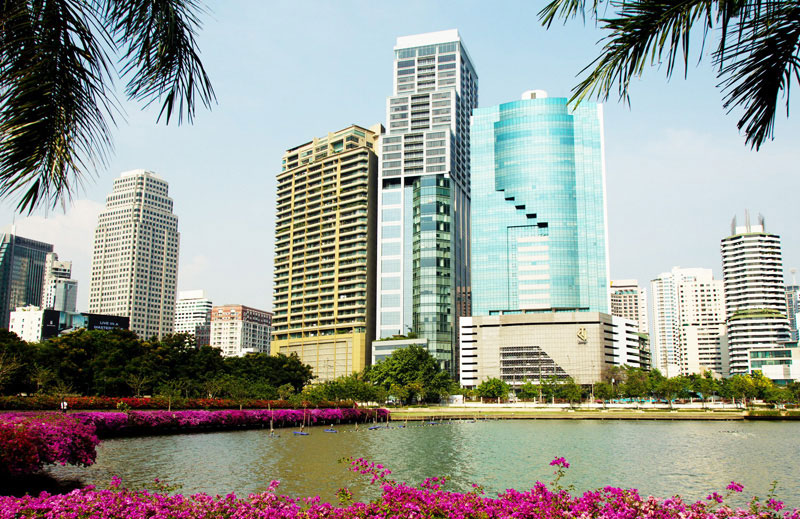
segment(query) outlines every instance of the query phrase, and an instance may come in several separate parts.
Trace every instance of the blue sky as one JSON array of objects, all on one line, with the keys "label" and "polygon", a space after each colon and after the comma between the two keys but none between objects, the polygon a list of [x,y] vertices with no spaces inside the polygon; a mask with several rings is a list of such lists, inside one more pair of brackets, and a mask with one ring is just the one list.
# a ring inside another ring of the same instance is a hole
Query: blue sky
[{"label": "blue sky", "polygon": [[[115,152],[107,167],[97,171],[67,208],[16,218],[18,234],[54,243],[61,257],[74,261],[74,275],[79,281],[79,308],[87,308],[92,239],[96,220],[114,180],[122,171],[143,168],[155,171],[169,182],[181,233],[179,289],[205,289],[215,304],[240,303],[271,310],[276,176],[284,150],[354,123],[367,126],[385,121],[385,98],[391,94],[393,47],[397,36],[458,28],[479,75],[479,102],[482,107],[513,100],[527,89],[546,89],[551,96],[568,96],[580,70],[598,54],[601,31],[578,20],[546,30],[537,23],[537,11],[544,2],[487,1],[319,2],[297,1],[210,2],[198,41],[219,102],[210,112],[199,109],[194,125],[156,125],[157,109],[124,104],[127,118],[114,132]],[[777,121],[776,138],[756,153],[747,148],[735,125],[736,116],[724,114],[713,68],[707,60],[697,66],[698,53],[693,54],[687,81],[679,74],[667,83],[663,70],[651,69],[631,88],[632,106],[626,107],[613,98],[604,105],[611,278],[638,278],[641,285],[673,266],[712,268],[720,276],[719,240],[728,234],[731,218],[747,209],[765,215],[768,230],[782,236],[785,268],[800,267],[800,228],[798,218],[800,119],[786,119],[784,110]],[[14,203],[0,202],[0,221],[12,223]]]}]

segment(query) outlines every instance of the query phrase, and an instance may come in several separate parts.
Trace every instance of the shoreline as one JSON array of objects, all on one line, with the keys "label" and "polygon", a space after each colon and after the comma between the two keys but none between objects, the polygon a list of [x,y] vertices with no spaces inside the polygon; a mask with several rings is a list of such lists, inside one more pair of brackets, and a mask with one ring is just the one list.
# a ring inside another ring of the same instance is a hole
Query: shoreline
[{"label": "shoreline", "polygon": [[500,407],[488,409],[468,407],[446,408],[408,408],[390,409],[390,421],[422,421],[455,420],[463,421],[484,420],[647,420],[682,421],[690,420],[703,421],[793,421],[800,420],[800,415],[776,411],[672,409],[592,409],[552,409],[513,407]]}]

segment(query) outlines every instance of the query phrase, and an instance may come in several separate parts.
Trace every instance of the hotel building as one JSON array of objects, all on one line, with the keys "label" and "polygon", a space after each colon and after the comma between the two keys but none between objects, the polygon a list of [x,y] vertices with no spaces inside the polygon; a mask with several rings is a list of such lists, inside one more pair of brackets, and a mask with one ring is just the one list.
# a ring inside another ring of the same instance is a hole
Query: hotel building
[{"label": "hotel building", "polygon": [[383,127],[378,125],[369,129],[354,125],[285,151],[278,179],[278,191],[274,291],[274,336],[271,348],[272,353],[297,354],[302,362],[311,366],[320,382],[362,370],[370,359],[375,327],[374,302],[375,298],[378,162],[376,150]]}]

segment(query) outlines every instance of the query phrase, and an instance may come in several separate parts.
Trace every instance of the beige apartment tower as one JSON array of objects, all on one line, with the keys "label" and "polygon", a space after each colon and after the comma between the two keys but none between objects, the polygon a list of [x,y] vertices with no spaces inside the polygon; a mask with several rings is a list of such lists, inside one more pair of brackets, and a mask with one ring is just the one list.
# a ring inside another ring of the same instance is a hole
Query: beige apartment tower
[{"label": "beige apartment tower", "polygon": [[375,326],[374,314],[377,219],[377,146],[383,128],[380,124],[369,129],[354,125],[290,149],[284,155],[278,182],[272,354],[297,354],[302,362],[310,365],[319,382],[361,371],[370,358]]},{"label": "beige apartment tower", "polygon": [[178,219],[173,212],[173,201],[168,195],[168,183],[152,171],[134,170],[123,174],[115,180],[113,190],[107,197],[105,209],[100,213],[94,239],[89,302],[89,313],[129,317],[131,330],[144,339],[172,334],[174,327],[179,244]]}]

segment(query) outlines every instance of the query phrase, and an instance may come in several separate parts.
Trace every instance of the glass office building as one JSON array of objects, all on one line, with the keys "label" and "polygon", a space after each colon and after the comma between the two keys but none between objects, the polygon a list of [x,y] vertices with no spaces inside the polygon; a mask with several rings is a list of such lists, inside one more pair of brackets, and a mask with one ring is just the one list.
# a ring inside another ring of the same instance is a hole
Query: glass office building
[{"label": "glass office building", "polygon": [[543,91],[529,91],[518,101],[475,110],[471,124],[472,210],[472,316],[551,310],[609,312],[609,291],[602,105],[585,102],[573,110],[564,98],[549,98]]},{"label": "glass office building", "polygon": [[445,368],[455,373],[457,365],[457,319],[470,312],[469,225],[470,204],[469,117],[477,103],[477,75],[457,30],[449,30],[398,38],[395,48],[393,95],[387,99],[387,133],[382,139],[382,158],[380,167],[378,292],[376,336],[382,338],[413,333],[427,341],[427,348]]},{"label": "glass office building", "polygon": [[10,313],[18,307],[40,304],[42,296],[46,257],[48,253],[53,252],[53,245],[15,235],[12,226],[11,232],[0,233],[0,328],[8,329]]}]

